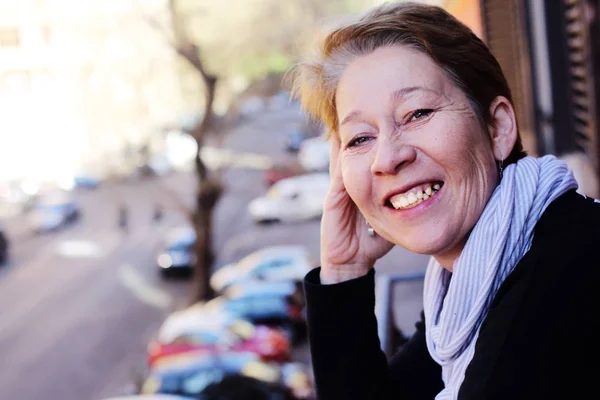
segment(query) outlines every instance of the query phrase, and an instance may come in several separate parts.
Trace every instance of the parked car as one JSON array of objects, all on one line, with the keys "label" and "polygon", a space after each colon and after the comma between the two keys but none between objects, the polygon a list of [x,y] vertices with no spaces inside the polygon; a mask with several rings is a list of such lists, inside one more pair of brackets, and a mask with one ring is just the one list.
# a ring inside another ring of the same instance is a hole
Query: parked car
[{"label": "parked car", "polygon": [[[197,357],[186,355],[170,358],[166,362],[157,364],[151,371],[142,388],[142,394],[153,394],[157,393],[187,396],[197,399],[214,398],[208,396],[211,391],[216,389],[214,385],[218,385],[226,379],[233,377],[247,377],[239,382],[248,383],[247,379],[253,379],[265,385],[261,385],[263,398],[272,399],[283,399],[306,398],[312,393],[313,386],[305,368],[298,367],[296,363],[288,365],[282,365],[260,361],[257,355],[252,353],[238,353],[224,352],[207,356]],[[280,397],[272,397],[267,395],[274,392]]]},{"label": "parked car", "polygon": [[93,190],[99,187],[100,183],[100,180],[94,177],[87,175],[77,175],[65,178],[58,181],[58,185],[62,190],[69,191],[76,189],[82,189]]},{"label": "parked car", "polygon": [[[303,318],[302,311],[304,304],[304,296],[301,284],[292,282],[246,282],[233,285],[227,288],[223,294],[205,303],[198,303],[173,315],[184,315],[188,319],[196,320],[199,325],[206,324],[224,324],[227,320],[242,319],[247,320],[257,325],[268,325],[282,328],[294,343],[303,338],[305,333],[305,322]],[[172,322],[173,326],[180,324],[186,325],[182,317],[178,322]]]},{"label": "parked car", "polygon": [[326,140],[323,136],[317,136],[319,137],[310,138],[303,141],[298,153],[298,160],[305,170],[315,172],[323,172],[329,170],[330,154],[330,142]]},{"label": "parked car", "polygon": [[2,265],[6,263],[8,259],[8,249],[9,245],[8,240],[4,232],[0,226],[0,265]]},{"label": "parked car", "polygon": [[195,400],[188,397],[185,397],[170,395],[154,394],[156,395],[134,395],[128,396],[114,397],[103,399],[106,400]]},{"label": "parked car", "polygon": [[0,182],[0,203],[14,208],[21,212],[26,212],[30,210],[36,202],[39,188],[39,186],[36,182],[28,180],[20,181]]},{"label": "parked car", "polygon": [[114,397],[103,399],[106,400],[196,400],[188,397],[175,396],[173,395],[153,394],[155,395],[136,395],[126,396]]},{"label": "parked car", "polygon": [[74,222],[80,217],[80,208],[75,200],[66,198],[54,198],[40,201],[34,207],[29,216],[29,220],[32,228],[36,233],[42,233],[57,230]]},{"label": "parked car", "polygon": [[[236,320],[219,326],[212,324],[208,326],[200,327],[197,321],[187,318],[188,325],[183,324],[181,320],[187,317],[181,314],[176,316],[179,321],[169,317],[165,321],[157,337],[151,340],[148,345],[148,366],[153,366],[158,361],[167,357],[185,353],[192,353],[200,355],[207,355],[224,351],[245,353],[249,352],[258,354],[262,360],[282,362],[289,359],[290,351],[289,339],[281,331],[265,326],[256,326],[245,320]],[[171,325],[175,325],[174,329]]]},{"label": "parked car", "polygon": [[300,165],[282,163],[278,163],[265,170],[264,175],[264,180],[267,186],[271,186],[280,181],[284,179],[289,178],[307,173]]},{"label": "parked car", "polygon": [[196,241],[196,234],[193,228],[185,226],[173,229],[167,233],[164,242],[164,247],[159,253],[157,257],[157,264],[162,275],[166,276],[170,273],[176,270],[189,273],[193,267],[195,260],[195,253],[194,248]]},{"label": "parked car", "polygon": [[88,189],[92,190],[98,188],[100,185],[100,180],[92,176],[84,175],[78,175],[73,178],[73,184],[74,188],[79,189]]},{"label": "parked car", "polygon": [[298,129],[299,130],[293,130],[288,132],[286,136],[285,143],[285,150],[289,152],[298,152],[300,149],[303,142],[307,139],[307,135],[303,131]]},{"label": "parked car", "polygon": [[224,376],[220,381],[210,384],[202,393],[198,398],[202,400],[222,400],[226,399],[245,400],[295,400],[298,398],[293,396],[289,389],[279,384],[261,381],[261,380],[239,374]]},{"label": "parked car", "polygon": [[[301,282],[271,282],[250,281],[234,284],[224,290],[222,298],[226,300],[224,307],[227,311],[258,324],[287,325],[292,322],[302,321],[302,309],[305,303],[304,294]],[[210,301],[218,300],[217,298]]]},{"label": "parked car", "polygon": [[287,222],[291,222],[317,218],[322,215],[323,205],[329,186],[329,175],[326,173],[314,173],[285,179],[278,182],[269,189],[266,196],[257,198],[251,201],[248,207],[249,212],[255,221],[260,222],[272,222],[276,221]]},{"label": "parked car", "polygon": [[314,263],[306,247],[297,245],[280,245],[276,246],[272,246],[253,252],[237,262],[224,266],[213,274],[210,280],[211,287],[217,292],[222,292],[224,289],[233,284],[250,280],[261,280],[273,282],[290,281],[302,281],[304,277],[314,265]]}]

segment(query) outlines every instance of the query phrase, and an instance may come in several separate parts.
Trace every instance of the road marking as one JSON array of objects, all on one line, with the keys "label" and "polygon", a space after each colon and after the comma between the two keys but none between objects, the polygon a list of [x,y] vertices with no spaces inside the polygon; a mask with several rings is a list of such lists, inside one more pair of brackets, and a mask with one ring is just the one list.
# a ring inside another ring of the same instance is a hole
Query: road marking
[{"label": "road marking", "polygon": [[60,255],[69,258],[99,258],[102,254],[101,246],[99,246],[97,242],[90,240],[63,240],[57,244],[55,252]]},{"label": "road marking", "polygon": [[119,282],[125,287],[137,298],[144,303],[159,309],[164,310],[170,309],[173,299],[168,293],[161,289],[150,284],[144,277],[144,276],[131,266],[127,264],[119,269],[118,274]]},{"label": "road marking", "polygon": [[256,169],[262,170],[270,168],[273,164],[272,157],[265,155],[256,153],[244,152],[235,152],[230,150],[208,146],[204,146],[201,150],[200,155],[202,159],[210,168],[217,169],[225,167],[232,167]]},{"label": "road marking", "polygon": [[[86,275],[97,271],[98,264],[93,264],[89,261],[76,263],[74,260],[66,273],[63,269],[57,269],[56,265],[58,261],[50,246],[46,246],[46,251],[25,266],[21,266],[12,274],[5,277],[0,283],[0,292],[5,299],[7,294],[16,295],[10,287],[18,287],[20,291],[29,290],[29,294],[18,303],[12,302],[10,296],[2,302],[8,307],[3,307],[0,313],[0,340],[8,335],[19,326],[18,321],[22,320],[37,307],[44,304],[45,300],[55,295],[59,291],[63,291]],[[148,238],[147,232],[141,231],[129,242],[123,242],[121,235],[111,234],[111,239],[107,241],[105,254],[109,255],[125,246],[130,246],[134,248]],[[40,279],[49,279],[49,283],[39,288]],[[41,276],[41,273],[52,273],[50,277]],[[6,286],[6,291],[2,290]]]}]

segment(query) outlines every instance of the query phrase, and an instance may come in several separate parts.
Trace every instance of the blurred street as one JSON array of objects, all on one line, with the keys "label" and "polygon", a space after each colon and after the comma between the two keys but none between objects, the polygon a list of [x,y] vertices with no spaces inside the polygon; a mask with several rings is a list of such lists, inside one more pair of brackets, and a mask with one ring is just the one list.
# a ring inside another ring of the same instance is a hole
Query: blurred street
[{"label": "blurred street", "polygon": [[[300,280],[320,259],[320,218],[329,183],[329,145],[322,137],[324,127],[310,123],[297,102],[291,98],[293,69],[316,35],[384,0],[287,1],[131,0],[76,1],[0,0],[0,125],[0,253],[0,400],[118,400],[114,396],[175,394],[195,398],[232,377],[250,377],[266,391],[281,390],[305,400],[313,397],[309,344],[296,341],[306,326]],[[553,153],[566,161],[580,183],[580,193],[599,198],[597,117],[600,113],[599,54],[600,0],[551,2],[488,0],[421,0],[442,7],[465,24],[488,45],[502,67],[512,91],[525,150],[534,157]],[[396,247],[376,264],[376,310],[382,349],[389,354],[401,341],[401,334],[410,337],[423,306],[423,275],[429,258]],[[191,272],[196,266],[207,274],[218,298],[214,300]]]},{"label": "blurred street", "polygon": [[[11,239],[11,263],[0,271],[0,351],[3,355],[0,366],[4,372],[0,378],[0,399],[38,400],[42,394],[49,399],[73,400],[92,399],[123,393],[142,370],[145,360],[145,344],[169,312],[187,306],[189,299],[189,282],[184,280],[161,280],[156,263],[156,255],[166,228],[180,226],[186,220],[177,205],[185,203],[193,194],[194,182],[192,173],[180,172],[163,177],[131,184],[107,184],[95,190],[75,194],[82,208],[82,221],[61,231],[37,236],[32,233],[22,215],[4,220],[5,229]],[[278,244],[304,244],[317,262],[319,254],[319,220],[296,223],[257,225],[247,213],[247,202],[265,191],[261,170],[233,168],[225,172],[226,191],[217,208],[215,218],[215,247],[218,253],[217,268],[264,246]],[[282,111],[264,113],[232,132],[226,141],[226,149],[240,153],[254,152],[265,156],[282,157],[282,132],[302,117],[294,106]],[[399,323],[409,333],[420,308],[421,284],[416,283],[400,289]],[[422,270],[425,259],[396,249],[378,264],[378,271],[412,272]],[[117,224],[117,206],[124,200],[130,207],[129,233],[120,232]],[[156,202],[171,204],[159,226],[151,223],[152,207]],[[309,360],[306,343],[296,353],[296,359]]]},{"label": "blurred street", "polygon": [[[158,277],[155,259],[164,228],[182,223],[182,215],[168,212],[162,226],[152,226],[150,220],[152,200],[169,201],[158,182],[145,182],[127,187],[107,185],[92,192],[76,194],[82,209],[82,219],[78,223],[59,232],[35,236],[22,216],[5,221],[6,230],[11,238],[11,263],[0,271],[0,300],[3,306],[0,312],[0,350],[3,355],[0,364],[4,372],[0,378],[0,398],[37,399],[43,394],[50,399],[78,399],[93,398],[109,387],[123,384],[134,377],[132,356],[145,354],[144,341],[152,334],[171,305],[171,298],[186,296],[185,282],[162,282]],[[122,198],[132,205],[130,231],[125,235],[117,227],[117,200]],[[174,176],[173,180],[191,178],[186,176]]]}]

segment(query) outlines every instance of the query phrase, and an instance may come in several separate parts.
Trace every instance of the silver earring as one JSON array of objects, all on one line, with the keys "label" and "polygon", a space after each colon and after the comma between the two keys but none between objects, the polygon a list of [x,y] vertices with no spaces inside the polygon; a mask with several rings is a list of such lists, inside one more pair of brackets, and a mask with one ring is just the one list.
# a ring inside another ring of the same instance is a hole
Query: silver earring
[{"label": "silver earring", "polygon": [[367,227],[368,226],[367,230],[367,234],[372,237],[376,236],[375,235],[375,232],[373,228],[370,226],[368,222],[366,222]]},{"label": "silver earring", "polygon": [[499,166],[500,180],[502,179],[503,175],[503,163],[504,159],[502,156],[501,159]]}]

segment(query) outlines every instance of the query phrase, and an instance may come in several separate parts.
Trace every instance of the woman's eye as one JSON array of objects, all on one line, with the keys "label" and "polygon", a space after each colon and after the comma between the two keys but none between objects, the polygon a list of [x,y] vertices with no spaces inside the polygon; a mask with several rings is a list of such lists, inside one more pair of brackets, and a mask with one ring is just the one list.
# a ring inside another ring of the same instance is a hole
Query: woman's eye
[{"label": "woman's eye", "polygon": [[421,119],[422,119],[430,115],[433,111],[432,109],[416,109],[411,115],[409,119],[409,122],[415,121]]},{"label": "woman's eye", "polygon": [[366,142],[369,140],[369,137],[364,136],[360,136],[353,139],[349,142],[347,146],[348,148],[357,146]]}]

